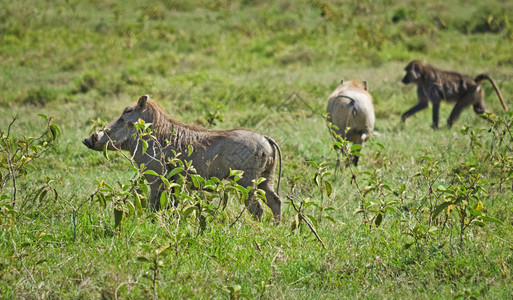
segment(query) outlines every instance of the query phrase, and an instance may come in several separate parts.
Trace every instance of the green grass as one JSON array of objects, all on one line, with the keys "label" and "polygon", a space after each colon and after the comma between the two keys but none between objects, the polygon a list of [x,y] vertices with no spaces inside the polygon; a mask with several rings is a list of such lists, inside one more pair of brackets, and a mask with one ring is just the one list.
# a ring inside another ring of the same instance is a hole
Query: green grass
[{"label": "green grass", "polygon": [[[472,298],[505,299],[513,297],[512,252],[513,197],[510,174],[502,177],[501,166],[513,163],[497,160],[497,152],[512,156],[490,131],[490,125],[467,108],[452,129],[431,130],[431,109],[421,111],[402,125],[399,116],[416,102],[415,87],[400,84],[405,65],[416,58],[444,69],[475,75],[488,72],[497,81],[511,110],[513,89],[511,79],[513,27],[510,23],[513,5],[499,1],[357,1],[171,1],[68,1],[5,2],[0,4],[0,115],[0,129],[5,133],[14,116],[18,116],[10,135],[38,136],[46,126],[39,113],[51,116],[62,132],[50,149],[31,164],[36,168],[18,180],[18,195],[13,220],[2,205],[0,211],[0,298],[153,298],[152,265],[137,258],[150,255],[145,245],[158,248],[171,242],[171,251],[162,256],[155,288],[159,298],[265,298],[269,299],[366,298]],[[320,220],[314,226],[326,245],[325,250],[306,226],[291,232],[296,211],[284,203],[282,225],[275,226],[268,208],[261,224],[245,214],[230,228],[242,208],[235,199],[198,234],[201,226],[193,220],[174,228],[177,219],[156,220],[151,212],[126,218],[116,229],[112,202],[104,210],[97,201],[88,201],[102,179],[113,186],[127,184],[132,176],[127,160],[112,152],[109,160],[81,145],[98,118],[109,123],[142,94],[150,94],[172,116],[185,122],[203,124],[212,104],[222,105],[217,129],[246,127],[270,136],[280,144],[283,155],[282,199],[288,193],[317,204],[304,211]],[[323,117],[328,98],[341,79],[367,80],[374,99],[377,130],[382,136],[371,139],[363,148],[359,167],[352,170],[369,203],[393,202],[379,227],[369,226],[355,210],[361,207],[361,198],[349,168],[324,177],[334,188],[330,197],[322,196],[314,181],[315,170],[307,162],[325,163],[326,170],[334,171],[337,157]],[[445,228],[416,240],[409,234],[416,225],[428,225],[430,183],[435,188],[464,186],[455,175],[470,163],[487,183],[470,203],[482,202],[485,214],[503,222],[468,227],[460,241],[457,212],[453,211]],[[510,121],[489,84],[485,84],[487,106],[501,118]],[[0,155],[4,199],[0,203],[11,203],[13,192],[2,151]],[[35,196],[48,177],[60,197],[55,201],[51,193],[41,201]],[[459,131],[467,127],[476,133],[482,145],[472,145],[471,135]],[[440,116],[442,126],[451,111],[450,105],[442,104]],[[335,222],[320,217],[322,209],[333,208],[328,214]],[[381,191],[365,190],[381,185]],[[182,237],[192,241],[180,244]],[[511,136],[504,140],[511,147]]]}]

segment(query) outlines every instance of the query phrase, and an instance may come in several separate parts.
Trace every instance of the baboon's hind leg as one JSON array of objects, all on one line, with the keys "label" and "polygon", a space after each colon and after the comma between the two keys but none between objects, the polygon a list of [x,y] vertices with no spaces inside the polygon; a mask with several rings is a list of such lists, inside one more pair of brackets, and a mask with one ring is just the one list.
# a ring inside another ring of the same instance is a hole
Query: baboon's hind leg
[{"label": "baboon's hind leg", "polygon": [[459,116],[463,110],[468,104],[463,102],[464,101],[460,101],[456,103],[456,104],[451,112],[451,113],[447,121],[447,125],[451,128],[454,123],[459,117]]}]

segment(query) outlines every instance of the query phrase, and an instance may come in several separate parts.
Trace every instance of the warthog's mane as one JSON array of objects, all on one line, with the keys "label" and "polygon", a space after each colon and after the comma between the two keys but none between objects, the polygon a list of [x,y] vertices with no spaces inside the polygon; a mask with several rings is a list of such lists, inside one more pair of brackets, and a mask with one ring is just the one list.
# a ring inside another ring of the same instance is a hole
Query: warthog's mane
[{"label": "warthog's mane", "polygon": [[152,128],[153,133],[162,146],[170,144],[178,151],[183,151],[187,149],[188,145],[192,145],[196,147],[206,147],[210,142],[219,137],[225,136],[230,131],[209,130],[199,126],[191,125],[186,124],[167,115],[159,104],[149,99],[146,104],[148,109],[153,117]]}]

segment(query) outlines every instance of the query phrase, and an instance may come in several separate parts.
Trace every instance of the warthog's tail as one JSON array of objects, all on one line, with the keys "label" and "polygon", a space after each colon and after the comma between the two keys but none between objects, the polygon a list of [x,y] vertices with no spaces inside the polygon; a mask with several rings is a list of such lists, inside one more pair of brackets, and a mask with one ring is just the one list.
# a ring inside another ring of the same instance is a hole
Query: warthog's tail
[{"label": "warthog's tail", "polygon": [[282,156],[281,151],[277,143],[271,138],[267,136],[265,136],[271,145],[276,148],[279,158],[279,165],[278,182],[276,192],[278,196],[279,194],[279,189],[281,177],[282,167]]}]

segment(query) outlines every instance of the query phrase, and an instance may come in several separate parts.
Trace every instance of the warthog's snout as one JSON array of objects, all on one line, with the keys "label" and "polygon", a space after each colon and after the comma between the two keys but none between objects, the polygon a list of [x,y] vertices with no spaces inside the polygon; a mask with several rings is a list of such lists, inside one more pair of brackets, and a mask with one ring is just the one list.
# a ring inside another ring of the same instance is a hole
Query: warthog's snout
[{"label": "warthog's snout", "polygon": [[94,148],[93,147],[92,143],[88,140],[91,138],[87,138],[83,140],[82,143],[87,147],[90,149]]}]

